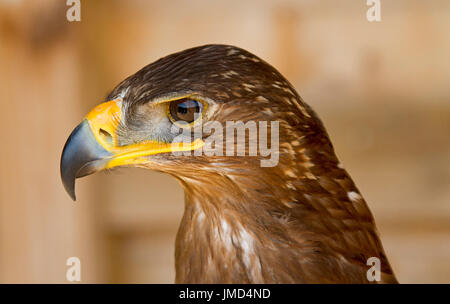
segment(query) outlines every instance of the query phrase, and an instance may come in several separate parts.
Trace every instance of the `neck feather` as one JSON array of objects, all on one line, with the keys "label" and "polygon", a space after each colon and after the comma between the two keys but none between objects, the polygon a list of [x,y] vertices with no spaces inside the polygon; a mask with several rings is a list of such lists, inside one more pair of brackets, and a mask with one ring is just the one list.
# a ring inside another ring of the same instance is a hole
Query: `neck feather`
[{"label": "neck feather", "polygon": [[322,157],[306,151],[301,162],[282,162],[275,168],[258,168],[254,166],[239,166],[237,170],[230,170],[230,166],[224,166],[227,170],[202,175],[198,174],[177,176],[185,191],[185,212],[178,232],[176,244],[176,283],[367,283],[367,258],[380,257],[384,273],[389,278],[394,278],[378,237],[372,215],[351,179],[332,154],[320,167],[314,157]]}]

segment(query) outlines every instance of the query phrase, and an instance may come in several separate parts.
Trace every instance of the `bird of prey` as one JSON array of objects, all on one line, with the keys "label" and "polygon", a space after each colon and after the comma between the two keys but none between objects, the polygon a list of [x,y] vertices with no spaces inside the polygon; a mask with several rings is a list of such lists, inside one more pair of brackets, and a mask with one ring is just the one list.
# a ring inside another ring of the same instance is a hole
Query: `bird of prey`
[{"label": "bird of prey", "polygon": [[[61,159],[61,177],[66,190],[75,200],[75,179],[99,171],[120,166],[137,166],[166,173],[176,178],[185,190],[185,210],[176,238],[176,283],[397,283],[396,278],[385,254],[370,210],[351,178],[337,158],[325,128],[315,112],[301,98],[294,88],[275,68],[256,56],[240,48],[227,45],[206,45],[185,50],[162,58],[146,66],[120,83],[108,96],[105,101],[93,109],[73,131],[65,144]],[[271,143],[277,149],[272,156],[276,163],[262,165],[268,154],[250,153],[255,139],[250,133],[255,125],[264,131],[257,136],[256,141],[262,141],[264,136],[277,139]],[[369,280],[367,260],[375,257],[379,262],[378,280]],[[244,123],[244,133],[227,130],[226,124],[231,121]],[[220,153],[220,148],[230,147],[242,153]],[[226,133],[233,136],[215,136],[216,140],[207,144],[208,137]],[[210,131],[201,133],[187,132],[199,127]],[[261,121],[272,127],[264,129]]]}]

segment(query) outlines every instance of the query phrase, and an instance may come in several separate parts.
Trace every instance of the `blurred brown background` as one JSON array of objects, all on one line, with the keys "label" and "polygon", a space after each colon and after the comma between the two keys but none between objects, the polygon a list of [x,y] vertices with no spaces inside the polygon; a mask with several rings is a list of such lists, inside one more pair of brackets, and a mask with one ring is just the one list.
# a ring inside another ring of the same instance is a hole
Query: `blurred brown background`
[{"label": "blurred brown background", "polygon": [[291,81],[302,96],[319,114],[327,127],[339,157],[354,179],[374,213],[385,248],[400,282],[407,283],[450,283],[450,1],[382,0],[381,22],[366,21],[366,0],[278,1],[207,1],[81,1],[81,22],[66,21],[66,1],[34,1],[0,0],[0,100],[1,104],[0,195],[0,282],[66,282],[66,258],[76,256],[82,260],[82,282],[174,282],[174,240],[183,209],[183,195],[180,186],[168,176],[139,169],[124,169],[108,174],[99,174],[79,180],[77,184],[78,201],[73,203],[63,189],[59,176],[59,158],[67,136],[89,110],[101,101],[118,82],[159,57],[190,47],[211,43],[233,44],[249,50],[271,63]]}]

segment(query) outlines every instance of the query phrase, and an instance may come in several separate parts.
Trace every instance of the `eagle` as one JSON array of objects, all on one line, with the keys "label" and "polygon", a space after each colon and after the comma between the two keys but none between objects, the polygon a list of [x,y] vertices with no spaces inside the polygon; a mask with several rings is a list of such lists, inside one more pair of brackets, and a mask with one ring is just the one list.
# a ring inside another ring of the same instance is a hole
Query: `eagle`
[{"label": "eagle", "polygon": [[[168,174],[177,179],[183,188],[185,196],[184,214],[177,234],[175,254],[176,283],[398,283],[386,256],[372,215],[365,201],[349,175],[338,160],[324,125],[309,105],[305,103],[290,83],[271,65],[246,50],[234,46],[212,44],[192,48],[166,56],[146,66],[117,85],[102,103],[95,107],[71,133],[63,149],[60,165],[61,178],[66,191],[75,201],[75,179],[100,171],[121,166],[140,167]],[[369,279],[370,266],[369,259],[378,260],[378,280]],[[229,121],[242,128],[228,128]]]}]

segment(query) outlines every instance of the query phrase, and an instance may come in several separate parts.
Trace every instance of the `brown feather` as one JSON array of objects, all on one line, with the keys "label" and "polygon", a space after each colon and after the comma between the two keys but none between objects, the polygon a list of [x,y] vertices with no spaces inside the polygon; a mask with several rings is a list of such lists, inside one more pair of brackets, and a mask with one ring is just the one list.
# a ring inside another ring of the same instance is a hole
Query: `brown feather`
[{"label": "brown feather", "polygon": [[376,257],[381,259],[382,283],[395,283],[396,280],[385,254],[371,213],[351,178],[339,163],[323,124],[311,108],[303,102],[295,90],[281,74],[263,60],[239,48],[221,45],[209,45],[191,49],[165,57],[146,67],[124,81],[109,95],[110,99],[126,89],[126,123],[121,134],[123,141],[131,137],[130,133],[146,124],[146,117],[138,114],[139,109],[161,96],[194,92],[218,102],[219,108],[210,119],[220,121],[280,121],[280,145],[279,164],[274,167],[260,167],[260,157],[202,156],[176,156],[169,154],[150,156],[147,168],[169,173],[179,180],[185,191],[185,211],[176,239],[176,283],[368,283],[366,273],[369,268],[366,264],[367,258]]}]

